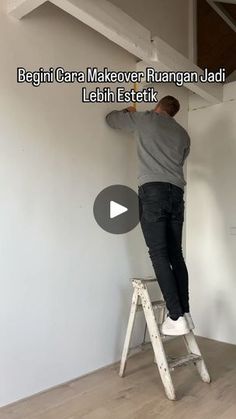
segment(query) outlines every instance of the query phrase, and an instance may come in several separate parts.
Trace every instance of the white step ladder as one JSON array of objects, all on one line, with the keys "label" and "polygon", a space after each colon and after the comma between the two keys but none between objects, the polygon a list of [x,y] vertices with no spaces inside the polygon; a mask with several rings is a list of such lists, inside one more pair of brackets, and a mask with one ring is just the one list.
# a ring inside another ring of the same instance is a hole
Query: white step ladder
[{"label": "white step ladder", "polygon": [[[130,347],[130,343],[135,319],[136,311],[143,310],[145,316],[146,322],[150,337],[155,359],[167,397],[171,400],[176,400],[175,391],[170,373],[174,368],[192,363],[195,365],[203,381],[210,384],[210,377],[194,335],[193,331],[187,334],[182,336],[188,352],[186,355],[182,357],[167,359],[163,342],[170,339],[162,335],[159,329],[165,318],[166,314],[166,306],[164,301],[156,301],[152,302],[149,295],[147,284],[157,282],[155,278],[133,278],[132,283],[134,289],[129,319],[127,329],[119,372],[120,377],[124,377]],[[154,310],[157,310],[157,320],[155,316]]]}]

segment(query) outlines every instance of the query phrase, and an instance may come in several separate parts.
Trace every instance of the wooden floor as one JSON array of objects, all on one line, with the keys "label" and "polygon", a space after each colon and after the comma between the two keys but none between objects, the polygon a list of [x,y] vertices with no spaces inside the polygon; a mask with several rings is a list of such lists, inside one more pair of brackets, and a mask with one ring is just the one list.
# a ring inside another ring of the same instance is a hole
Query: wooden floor
[{"label": "wooden floor", "polygon": [[[7,407],[0,409],[0,419],[75,419],[79,418],[90,419],[147,419],[151,418],[170,419],[236,419],[236,346],[215,342],[208,339],[199,338],[199,342],[212,378],[212,384],[206,384],[202,382],[194,366],[183,367],[174,371],[173,377],[179,400],[174,402],[166,399],[157,369],[153,362],[153,354],[151,350],[140,353],[130,358],[128,363],[126,377],[122,379],[117,375],[118,365],[106,368],[76,381]],[[185,352],[180,339],[166,343],[169,354]]]}]

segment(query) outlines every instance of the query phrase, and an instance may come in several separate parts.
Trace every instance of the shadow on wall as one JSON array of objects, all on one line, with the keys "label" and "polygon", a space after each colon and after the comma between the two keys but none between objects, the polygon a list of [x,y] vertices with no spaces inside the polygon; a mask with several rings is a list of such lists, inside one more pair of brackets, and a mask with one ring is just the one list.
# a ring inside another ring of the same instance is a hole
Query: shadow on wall
[{"label": "shadow on wall", "polygon": [[236,224],[235,212],[236,202],[235,188],[236,170],[235,162],[236,150],[235,131],[236,127],[234,119],[236,101],[213,106],[190,113],[190,134],[192,138],[192,148],[188,168],[188,198],[187,257],[190,276],[190,286],[193,292],[191,293],[194,313],[198,319],[199,331],[201,335],[236,344],[236,337],[234,321],[236,314],[234,298],[236,290],[236,281],[235,277],[236,267],[235,259],[236,251],[236,236],[230,236],[230,228]]}]

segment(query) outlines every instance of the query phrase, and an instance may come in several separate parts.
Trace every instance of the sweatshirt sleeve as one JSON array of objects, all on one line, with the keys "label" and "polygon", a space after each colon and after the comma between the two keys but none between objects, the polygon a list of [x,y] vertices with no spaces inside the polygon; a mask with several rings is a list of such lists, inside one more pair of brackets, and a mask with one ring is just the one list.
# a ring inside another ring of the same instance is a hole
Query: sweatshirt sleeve
[{"label": "sweatshirt sleeve", "polygon": [[124,130],[128,132],[134,132],[136,129],[136,121],[138,112],[129,112],[125,110],[121,110],[123,111],[113,111],[106,116],[106,121],[108,125],[112,128],[116,129],[120,129]]},{"label": "sweatshirt sleeve", "polygon": [[188,138],[187,145],[184,151],[184,159],[185,161],[188,156],[190,152],[191,142],[189,135]]}]

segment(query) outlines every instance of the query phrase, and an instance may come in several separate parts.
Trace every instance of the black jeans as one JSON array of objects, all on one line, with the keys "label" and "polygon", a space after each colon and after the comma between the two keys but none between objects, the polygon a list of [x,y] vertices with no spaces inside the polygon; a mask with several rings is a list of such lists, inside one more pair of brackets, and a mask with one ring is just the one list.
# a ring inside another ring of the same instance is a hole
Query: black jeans
[{"label": "black jeans", "polygon": [[168,309],[170,317],[175,320],[189,310],[188,273],[182,252],[182,234],[184,218],[184,191],[180,188],[172,184],[163,182],[150,182],[139,187],[140,217],[142,229],[156,276]]}]

